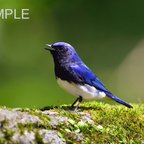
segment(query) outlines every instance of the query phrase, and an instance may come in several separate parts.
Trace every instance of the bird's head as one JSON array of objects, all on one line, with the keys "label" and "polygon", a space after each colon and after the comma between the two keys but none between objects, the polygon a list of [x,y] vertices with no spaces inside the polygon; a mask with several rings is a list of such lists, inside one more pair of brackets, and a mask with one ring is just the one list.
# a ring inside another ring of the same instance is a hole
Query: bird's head
[{"label": "bird's head", "polygon": [[81,61],[75,50],[70,44],[63,42],[56,42],[58,43],[50,44],[46,44],[47,47],[45,49],[50,51],[53,57],[55,62],[61,63],[62,62],[67,62],[65,63],[70,62],[72,62]]}]

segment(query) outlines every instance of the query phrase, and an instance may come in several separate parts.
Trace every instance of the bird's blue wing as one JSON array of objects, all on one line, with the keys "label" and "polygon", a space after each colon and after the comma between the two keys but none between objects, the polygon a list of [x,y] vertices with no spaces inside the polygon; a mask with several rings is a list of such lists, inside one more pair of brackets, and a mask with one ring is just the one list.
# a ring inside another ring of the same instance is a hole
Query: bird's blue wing
[{"label": "bird's blue wing", "polygon": [[103,91],[107,91],[108,93],[108,91],[105,87],[104,85],[98,78],[88,67],[83,64],[79,65],[71,65],[70,68],[71,66],[71,70],[73,74],[73,76],[74,74],[76,78],[79,83],[85,83],[95,87],[97,89]]},{"label": "bird's blue wing", "polygon": [[72,75],[74,75],[76,82],[79,83],[88,84],[95,87],[98,90],[105,92],[106,95],[110,98],[116,101],[117,102],[122,104],[130,108],[132,108],[132,106],[126,102],[122,100],[116,96],[115,96],[110,92],[106,89],[104,85],[92,71],[87,67],[83,64],[84,65],[72,65],[70,69],[71,69]]}]

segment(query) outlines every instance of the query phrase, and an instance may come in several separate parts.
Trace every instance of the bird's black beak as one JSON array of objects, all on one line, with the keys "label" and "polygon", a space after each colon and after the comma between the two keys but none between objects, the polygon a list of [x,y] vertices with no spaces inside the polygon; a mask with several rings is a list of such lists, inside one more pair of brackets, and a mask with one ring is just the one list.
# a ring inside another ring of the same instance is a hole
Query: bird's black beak
[{"label": "bird's black beak", "polygon": [[47,47],[45,49],[50,51],[53,50],[55,49],[51,47],[53,46],[49,44],[46,44]]}]

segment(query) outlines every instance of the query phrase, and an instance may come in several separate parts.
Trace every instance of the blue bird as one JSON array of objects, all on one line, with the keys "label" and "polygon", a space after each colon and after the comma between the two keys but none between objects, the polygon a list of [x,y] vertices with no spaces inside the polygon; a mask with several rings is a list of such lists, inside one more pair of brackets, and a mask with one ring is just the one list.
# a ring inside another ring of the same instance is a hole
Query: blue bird
[{"label": "blue bird", "polygon": [[94,100],[103,98],[106,96],[114,100],[119,103],[124,105],[129,108],[132,108],[132,105],[131,105],[126,102],[115,96],[109,91],[107,90],[105,86],[100,80],[84,63],[78,55],[74,48],[69,44],[64,42],[56,42],[58,43],[50,44],[52,45],[47,44],[47,48],[44,49],[49,50],[53,57],[55,68],[54,66],[55,71],[55,75],[58,83],[60,87],[61,87],[73,95],[77,96],[77,98],[72,105],[72,108],[76,103],[78,100],[78,105],[76,106],[76,110],[78,108],[83,99],[86,100]]}]

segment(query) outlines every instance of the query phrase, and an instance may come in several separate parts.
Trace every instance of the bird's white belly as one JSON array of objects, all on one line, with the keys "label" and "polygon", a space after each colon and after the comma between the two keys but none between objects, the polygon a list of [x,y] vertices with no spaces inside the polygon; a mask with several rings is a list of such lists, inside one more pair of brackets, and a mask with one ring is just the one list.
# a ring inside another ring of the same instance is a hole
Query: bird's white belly
[{"label": "bird's white belly", "polygon": [[68,81],[62,80],[59,78],[58,77],[57,81],[60,87],[61,87],[73,95],[78,96],[82,96],[83,98],[83,99],[87,100],[91,100],[98,99],[102,98],[106,96],[107,95],[103,92],[98,91],[96,88],[87,84],[81,85],[76,84],[67,82]]}]

